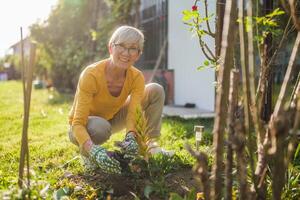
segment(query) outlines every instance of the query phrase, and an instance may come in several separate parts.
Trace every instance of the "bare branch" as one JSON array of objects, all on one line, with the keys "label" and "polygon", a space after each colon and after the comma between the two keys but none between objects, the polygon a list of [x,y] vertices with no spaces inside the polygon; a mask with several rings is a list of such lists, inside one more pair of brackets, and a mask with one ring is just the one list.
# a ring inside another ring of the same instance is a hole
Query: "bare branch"
[{"label": "bare branch", "polygon": [[290,14],[290,10],[289,6],[286,2],[285,0],[280,0],[281,4],[284,9],[286,13]]},{"label": "bare branch", "polygon": [[287,69],[283,83],[281,87],[281,88],[274,110],[273,115],[276,116],[282,111],[285,101],[287,94],[287,90],[288,84],[290,80],[291,75],[294,69],[294,65],[299,48],[300,42],[300,32],[298,32],[297,36],[292,52]]},{"label": "bare branch", "polygon": [[285,139],[288,135],[290,125],[291,126],[287,111],[285,111],[276,116],[273,116],[271,120],[270,121],[269,127],[271,135],[272,147],[270,150],[272,151],[273,157],[274,163],[272,173],[273,171],[272,183],[272,187],[273,199],[276,200],[281,200],[281,193],[285,183],[285,171],[286,173],[285,156],[286,148]]},{"label": "bare branch", "polygon": [[289,34],[289,30],[288,28],[290,25],[292,18],[290,17],[283,33],[283,35],[279,44],[275,49],[275,51],[272,56],[268,64],[267,65],[268,69],[272,63],[273,63],[277,56],[278,52],[281,48],[285,40]]},{"label": "bare branch", "polygon": [[251,199],[250,196],[249,187],[247,181],[247,161],[245,156],[245,151],[246,137],[244,128],[241,119],[236,120],[236,121],[234,129],[235,129],[235,135],[234,140],[233,147],[236,153],[237,165],[238,176],[237,177],[239,184],[239,194],[240,198],[238,199],[248,200],[246,199]]},{"label": "bare branch", "polygon": [[298,32],[299,30],[300,32],[300,19],[298,19],[297,14],[295,2],[294,0],[289,0],[290,10],[291,12],[290,13],[293,20],[295,26]]},{"label": "bare branch", "polygon": [[215,34],[208,32],[210,31],[202,30],[204,33],[214,38],[215,38]]},{"label": "bare branch", "polygon": [[[255,143],[253,137],[250,133],[250,121],[249,116],[250,118],[249,109],[249,104],[250,100],[249,91],[249,83],[248,68],[246,68],[245,48],[244,29],[244,4],[243,0],[239,0],[239,6],[238,15],[241,22],[240,24],[239,22],[239,29],[240,49],[240,55],[242,71],[242,78],[243,98],[243,103],[244,119],[244,123],[245,133],[248,137],[249,141],[247,146],[249,151],[250,156],[249,157],[250,163],[250,167],[252,174],[251,179],[252,177],[253,183],[255,183],[254,162],[254,152],[253,148]],[[256,187],[256,184],[254,184],[254,187]]]},{"label": "bare branch", "polygon": [[298,82],[297,98],[295,101],[296,107],[296,113],[294,119],[295,119],[293,123],[293,127],[291,131],[291,138],[289,142],[288,147],[287,157],[285,162],[285,166],[287,167],[289,162],[290,162],[291,158],[294,153],[294,150],[297,143],[297,130],[299,129],[300,123],[300,89],[300,85]]},{"label": "bare branch", "polygon": [[208,49],[209,51],[209,55],[206,51],[206,48],[209,48],[204,46],[207,46],[204,41],[203,41],[201,36],[198,34],[198,39],[200,47],[203,53],[208,60],[215,62],[216,60],[215,56],[211,54],[213,53]]},{"label": "bare branch", "polygon": [[[258,135],[257,138],[257,143],[258,159],[256,168],[255,172],[256,176],[254,185],[255,184],[256,186],[258,183],[257,181],[262,174],[262,171],[264,167],[266,162],[264,153],[263,142],[262,138],[264,138],[265,132],[263,128],[262,122],[260,120],[258,111],[256,103],[255,92],[255,81],[254,58],[253,37],[253,31],[251,27],[248,33],[248,47],[249,67],[250,71],[249,69],[250,94],[251,106],[250,108],[252,112],[251,113],[255,129]],[[250,26],[252,26],[252,1],[248,1],[247,14],[247,15],[249,19]],[[265,193],[263,189],[258,189],[260,190],[255,192],[257,192],[259,196],[264,197]]]},{"label": "bare branch", "polygon": [[209,200],[210,198],[210,183],[208,169],[208,158],[206,154],[202,152],[197,152],[193,151],[191,147],[187,144],[185,144],[185,147],[188,152],[197,160],[197,164],[194,166],[193,170],[195,174],[196,178],[197,181],[201,182],[202,187],[201,189],[204,193],[204,198],[205,200]]},{"label": "bare branch", "polygon": [[[217,62],[215,61],[217,60],[215,55],[214,55],[210,49],[202,39],[202,37],[200,33],[199,34],[200,28],[198,25],[196,28],[198,39],[201,49],[203,53],[207,59],[213,62]],[[195,24],[198,24],[198,19],[196,19]]]},{"label": "bare branch", "polygon": [[300,91],[300,73],[298,73],[297,80],[292,93],[290,100],[290,106],[291,108],[296,107],[297,94],[298,95]]},{"label": "bare branch", "polygon": [[205,42],[204,45],[205,48],[209,53],[212,57],[214,61],[217,61],[217,59],[213,53],[207,45]]},{"label": "bare branch", "polygon": [[[207,27],[209,35],[213,37],[215,37],[215,33],[212,32],[210,26],[209,22],[210,21],[206,20]],[[204,0],[205,6],[205,15],[207,19],[208,17],[208,7],[207,0]]]}]

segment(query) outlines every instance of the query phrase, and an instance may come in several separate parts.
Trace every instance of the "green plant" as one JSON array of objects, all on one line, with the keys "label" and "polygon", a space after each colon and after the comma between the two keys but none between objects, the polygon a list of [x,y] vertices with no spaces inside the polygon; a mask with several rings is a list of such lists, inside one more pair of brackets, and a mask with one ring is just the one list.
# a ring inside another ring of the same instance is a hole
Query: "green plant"
[{"label": "green plant", "polygon": [[[69,141],[67,133],[69,128],[68,121],[68,113],[72,103],[70,94],[61,93],[54,91],[53,98],[49,101],[48,96],[53,93],[46,89],[36,90],[32,90],[32,104],[30,116],[29,137],[30,158],[31,166],[35,172],[35,176],[32,179],[32,194],[39,192],[49,184],[50,185],[47,191],[47,197],[52,198],[55,191],[60,191],[65,190],[68,194],[70,199],[79,199],[85,197],[91,197],[95,195],[100,199],[111,189],[109,185],[96,175],[92,177],[96,184],[88,182],[83,168],[79,159],[74,159],[78,154],[78,148]],[[141,159],[143,163],[142,173],[129,174],[130,180],[136,179],[136,190],[131,191],[144,200],[144,191],[139,188],[144,181],[148,181],[143,186],[148,184],[153,185],[159,190],[151,192],[149,198],[156,197],[163,200],[171,192],[179,192],[173,185],[169,185],[168,179],[173,175],[180,176],[182,170],[189,171],[195,160],[182,147],[186,139],[193,141],[193,126],[196,124],[203,124],[209,133],[213,123],[213,119],[195,119],[185,120],[178,118],[163,118],[162,123],[162,135],[158,141],[160,145],[167,149],[174,149],[177,153],[172,157],[166,157],[159,154],[149,158],[150,171],[156,176],[149,176],[147,163]],[[15,81],[8,81],[0,83],[0,138],[0,159],[1,163],[0,170],[0,199],[3,192],[7,191],[11,191],[11,195],[18,196],[17,180],[16,176],[18,168],[18,158],[20,146],[20,138],[23,106],[22,101],[22,87],[21,82]],[[114,142],[124,138],[124,133],[120,132],[112,135],[110,140],[102,146],[108,149],[115,149]],[[33,186],[35,180],[45,180],[37,187]],[[200,147],[209,151],[210,147],[204,145]]]},{"label": "green plant", "polygon": [[136,138],[139,148],[139,155],[147,162],[148,162],[150,157],[151,157],[151,151],[150,153],[151,148],[150,144],[154,139],[148,136],[150,135],[147,134],[149,130],[150,131],[148,127],[147,126],[147,121],[143,112],[140,106],[138,106],[136,110],[136,116],[135,114],[136,120],[135,118],[136,124]]},{"label": "green plant", "polygon": [[299,199],[300,197],[300,168],[299,164],[298,166],[289,165],[289,167],[287,171],[287,181],[282,193],[282,199]]},{"label": "green plant", "polygon": [[217,71],[216,65],[217,67],[217,57],[215,54],[206,43],[204,38],[208,37],[215,38],[215,33],[212,32],[210,27],[210,23],[214,14],[209,14],[208,11],[207,0],[202,1],[203,6],[200,7],[201,9],[196,5],[200,2],[202,2],[199,0],[195,0],[191,10],[185,10],[181,13],[183,14],[182,20],[184,24],[188,26],[190,31],[195,35],[198,37],[198,41],[201,48],[201,50],[207,59],[208,60],[205,60],[201,66],[197,67],[198,71],[209,67],[211,68],[215,68]]},{"label": "green plant", "polygon": [[[262,16],[257,16],[250,20],[249,17],[245,17],[244,24],[245,22],[246,32],[247,32],[254,27],[257,28],[257,32],[255,36],[255,38],[258,42],[259,44],[263,44],[264,41],[269,34],[271,34],[276,37],[277,36],[279,36],[282,32],[282,31],[279,27],[278,21],[278,17],[286,13],[278,8],[276,8],[270,13],[266,15]],[[239,18],[238,22],[240,23],[241,21]],[[251,21],[253,21],[253,24],[251,24]]]},{"label": "green plant", "polygon": [[196,191],[197,190],[193,189],[191,190],[190,190],[188,194],[183,197],[182,198],[179,194],[175,193],[170,193],[170,195],[169,200],[193,200],[197,199],[195,200],[200,200],[204,199],[202,193],[196,193]]}]

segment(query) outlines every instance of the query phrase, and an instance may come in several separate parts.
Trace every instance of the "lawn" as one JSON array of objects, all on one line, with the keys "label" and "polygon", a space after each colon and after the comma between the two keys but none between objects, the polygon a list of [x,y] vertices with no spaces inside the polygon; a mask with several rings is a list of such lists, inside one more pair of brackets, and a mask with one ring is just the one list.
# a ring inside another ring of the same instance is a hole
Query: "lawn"
[{"label": "lawn", "polygon": [[[194,133],[193,129],[194,125],[205,125],[205,134],[200,149],[211,155],[211,148],[212,138],[211,134],[213,122],[211,119],[199,119],[185,120],[177,118],[164,118],[162,126],[162,135],[159,141],[160,145],[167,149],[175,150],[176,154],[171,158],[167,158],[163,156],[156,156],[150,161],[151,169],[153,169],[151,176],[137,177],[127,176],[115,177],[115,182],[110,178],[85,172],[81,164],[81,161],[77,147],[69,142],[67,134],[68,126],[68,113],[72,103],[72,95],[60,94],[55,91],[43,89],[37,90],[33,89],[31,103],[29,128],[28,132],[29,136],[30,165],[31,173],[31,184],[33,189],[31,195],[31,199],[43,197],[47,199],[51,199],[64,193],[74,199],[84,197],[88,199],[103,198],[110,193],[114,197],[120,196],[118,199],[131,199],[136,195],[142,199],[148,196],[158,199],[165,199],[169,197],[171,193],[177,193],[182,196],[192,192],[195,184],[192,178],[191,170],[194,160],[184,148],[184,144],[188,142],[195,148]],[[0,82],[0,163],[0,197],[3,195],[9,196],[13,199],[18,197],[17,184],[22,128],[23,102],[22,86],[21,82],[15,81]],[[110,150],[115,150],[114,141],[122,140],[124,133],[119,133],[112,136],[111,140],[103,145]],[[130,190],[133,194],[125,193],[119,186],[124,184],[128,186],[122,189]]]}]

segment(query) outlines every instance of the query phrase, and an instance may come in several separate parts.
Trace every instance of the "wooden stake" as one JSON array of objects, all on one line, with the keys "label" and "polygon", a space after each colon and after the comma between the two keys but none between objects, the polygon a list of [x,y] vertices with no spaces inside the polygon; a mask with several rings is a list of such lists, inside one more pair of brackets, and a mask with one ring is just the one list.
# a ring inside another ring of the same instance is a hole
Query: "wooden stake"
[{"label": "wooden stake", "polygon": [[19,175],[18,184],[20,188],[23,188],[23,176],[24,174],[25,158],[27,162],[27,185],[29,188],[30,184],[29,160],[28,136],[28,129],[29,115],[30,109],[31,93],[32,85],[33,73],[35,58],[35,52],[36,46],[32,42],[30,49],[30,57],[29,62],[28,69],[25,68],[24,55],[23,38],[22,31],[22,27],[21,30],[21,54],[22,60],[21,58],[22,64],[22,75],[24,102],[24,108],[23,125],[22,134],[21,147],[20,156],[19,171]]}]

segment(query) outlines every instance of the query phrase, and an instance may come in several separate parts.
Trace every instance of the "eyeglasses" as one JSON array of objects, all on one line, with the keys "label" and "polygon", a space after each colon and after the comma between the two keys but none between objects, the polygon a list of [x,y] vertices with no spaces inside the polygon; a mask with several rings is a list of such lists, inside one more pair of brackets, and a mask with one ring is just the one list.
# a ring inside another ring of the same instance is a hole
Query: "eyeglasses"
[{"label": "eyeglasses", "polygon": [[128,48],[123,45],[125,44],[118,44],[114,43],[114,45],[117,51],[122,53],[123,52],[126,50],[128,51],[128,53],[132,56],[138,55],[140,53],[140,49],[132,47]]}]

